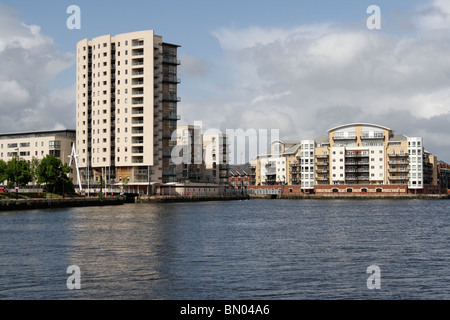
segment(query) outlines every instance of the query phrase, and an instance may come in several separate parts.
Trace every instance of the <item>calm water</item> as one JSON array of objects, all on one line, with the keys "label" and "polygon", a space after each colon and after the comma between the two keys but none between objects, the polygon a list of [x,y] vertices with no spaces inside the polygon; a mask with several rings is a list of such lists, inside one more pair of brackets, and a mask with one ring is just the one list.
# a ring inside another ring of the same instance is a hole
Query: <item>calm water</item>
[{"label": "calm water", "polygon": [[[441,200],[373,201],[338,200],[251,200],[244,201],[179,204],[129,204],[118,207],[88,208],[0,213],[0,299],[254,299],[450,299],[450,201]],[[81,268],[81,290],[67,290],[67,266],[76,265]],[[369,290],[366,283],[370,274],[365,272],[371,264],[381,268],[381,290]]]}]

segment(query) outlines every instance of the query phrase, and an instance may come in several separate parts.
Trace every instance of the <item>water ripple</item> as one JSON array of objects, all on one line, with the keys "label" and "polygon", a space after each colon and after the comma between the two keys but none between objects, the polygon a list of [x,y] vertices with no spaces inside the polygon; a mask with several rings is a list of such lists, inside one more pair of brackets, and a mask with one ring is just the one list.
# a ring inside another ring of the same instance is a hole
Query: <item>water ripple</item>
[{"label": "water ripple", "polygon": [[[372,201],[262,200],[247,201],[169,204],[132,204],[119,207],[83,208],[19,212],[0,214],[0,299],[450,299],[449,253],[448,244],[450,237],[449,202],[436,200],[392,201],[376,200]],[[75,264],[81,268],[81,290],[68,290],[66,268]],[[378,265],[381,270],[381,290],[369,290],[366,284],[369,274],[365,271],[369,265]]]}]

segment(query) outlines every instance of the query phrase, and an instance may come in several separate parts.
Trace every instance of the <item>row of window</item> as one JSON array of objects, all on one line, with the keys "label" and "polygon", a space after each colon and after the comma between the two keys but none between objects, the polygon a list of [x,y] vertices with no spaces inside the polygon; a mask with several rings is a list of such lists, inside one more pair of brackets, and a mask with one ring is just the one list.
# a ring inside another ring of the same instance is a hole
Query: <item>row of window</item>
[{"label": "row of window", "polygon": [[[144,45],[144,40],[142,39],[132,39],[132,45],[135,46],[140,46]],[[105,42],[102,44],[103,48],[107,48],[109,43]],[[88,48],[91,49],[94,51],[95,51],[96,47],[95,45],[91,46]],[[128,46],[129,42],[130,41],[126,40],[124,42],[125,46]],[[121,45],[121,41],[117,42],[117,47],[120,47]],[[97,45],[97,49],[99,49],[101,48],[101,44],[100,43]],[[83,47],[83,51],[86,51],[88,47],[84,46]],[[112,43],[112,46],[114,46],[114,43]],[[78,52],[79,53],[80,53],[79,49]]]},{"label": "row of window", "polygon": [[[24,148],[29,148],[31,147],[31,143],[29,142],[25,142],[27,143],[11,143],[7,144],[7,148],[9,149]],[[52,149],[61,148],[61,141],[49,141],[49,148]],[[41,147],[44,147],[44,141],[43,141],[40,143]],[[38,148],[39,144],[36,140],[35,145],[36,148],[37,146]],[[0,147],[2,149],[4,148],[4,144],[1,144]]]},{"label": "row of window", "polygon": [[[55,155],[53,156],[61,158],[61,151],[59,150],[50,150],[49,153],[50,154]],[[19,154],[20,157],[27,157],[31,156],[31,152],[29,151],[20,151]],[[34,152],[34,156],[38,157],[39,155],[43,157],[45,154],[45,153],[42,149],[40,152],[36,151]],[[17,152],[8,152],[7,155],[7,157],[13,157],[18,155]],[[1,152],[0,155],[1,158],[3,158],[5,153]]]}]

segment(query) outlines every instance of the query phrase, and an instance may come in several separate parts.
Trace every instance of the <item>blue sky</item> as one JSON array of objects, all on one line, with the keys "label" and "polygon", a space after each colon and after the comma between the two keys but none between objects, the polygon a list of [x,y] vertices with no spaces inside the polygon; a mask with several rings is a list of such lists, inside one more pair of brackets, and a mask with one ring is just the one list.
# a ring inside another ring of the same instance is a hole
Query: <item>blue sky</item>
[{"label": "blue sky", "polygon": [[[4,116],[0,123],[5,131],[35,130],[44,127],[74,127],[75,121],[71,114],[74,102],[75,64],[75,45],[80,40],[106,34],[116,34],[152,28],[164,41],[181,45],[179,52],[182,61],[179,112],[185,122],[202,121],[208,127],[244,129],[256,128],[281,129],[280,136],[290,140],[315,138],[331,127],[350,122],[373,122],[390,127],[398,133],[423,136],[431,151],[450,163],[450,133],[448,127],[450,116],[448,86],[450,63],[446,58],[450,36],[450,6],[443,0],[381,1],[346,0],[336,1],[203,1],[98,1],[63,1],[59,0],[21,1],[2,0],[0,4],[0,17],[3,21],[0,43],[13,44],[17,35],[21,40],[20,53],[0,50],[0,94],[17,88],[17,95],[0,99],[0,110]],[[381,8],[382,30],[368,30],[366,8],[374,4]],[[67,7],[74,4],[81,8],[81,30],[70,30],[66,28]],[[18,110],[36,110],[29,118],[7,114],[8,103]],[[28,65],[29,77],[18,77],[8,70]],[[46,51],[38,46],[42,43],[53,43],[54,47]],[[55,62],[56,68],[45,64],[45,57]],[[31,54],[40,56],[42,60],[28,58]],[[40,31],[24,26],[40,26]]]}]

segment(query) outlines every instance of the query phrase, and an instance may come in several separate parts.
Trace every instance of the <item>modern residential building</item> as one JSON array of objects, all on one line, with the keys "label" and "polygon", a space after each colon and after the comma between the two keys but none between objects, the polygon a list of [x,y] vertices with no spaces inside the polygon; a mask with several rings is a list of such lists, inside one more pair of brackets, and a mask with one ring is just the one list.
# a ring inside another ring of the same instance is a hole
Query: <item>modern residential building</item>
[{"label": "modern residential building", "polygon": [[177,163],[177,180],[180,182],[188,181],[197,182],[203,182],[208,180],[205,177],[205,168],[203,158],[203,135],[201,129],[201,127],[192,125],[185,125],[181,126],[178,126],[177,131],[176,152],[179,152],[174,156],[178,157],[181,163]]},{"label": "modern residential building", "polygon": [[442,161],[439,161],[437,166],[438,176],[438,183],[442,191],[443,190],[447,190],[448,193],[450,193],[450,164],[448,164]]},{"label": "modern residential building", "polygon": [[226,134],[218,133],[204,133],[203,136],[203,149],[205,168],[207,176],[211,177],[211,182],[222,184],[228,184],[229,159],[229,148],[228,137]]},{"label": "modern residential building", "polygon": [[114,36],[108,35],[79,41],[77,45],[76,94],[76,149],[79,156],[79,164],[81,171],[81,180],[84,185],[97,183],[103,179],[107,185],[115,186],[126,185],[142,192],[150,193],[152,185],[176,181],[176,166],[171,160],[171,153],[173,146],[170,140],[180,118],[177,113],[177,103],[181,100],[177,95],[177,85],[181,82],[177,76],[177,68],[180,62],[177,58],[177,45],[167,43],[152,30],[127,33]]},{"label": "modern residential building", "polygon": [[274,162],[283,163],[284,158],[287,164],[286,183],[281,179],[281,184],[300,185],[302,192],[306,193],[351,191],[356,190],[388,190],[390,185],[392,190],[407,190],[414,193],[428,192],[438,186],[437,158],[424,149],[423,139],[419,137],[410,137],[400,134],[395,134],[393,130],[380,125],[360,123],[339,126],[331,129],[324,135],[313,140],[300,140],[296,144],[290,143],[288,149],[285,142],[279,140],[272,142],[272,154],[256,156],[251,163],[254,186],[267,186],[271,185],[274,172],[268,171],[267,167],[272,168]]},{"label": "modern residential building", "polygon": [[289,167],[291,164],[296,165],[297,153],[300,147],[300,142],[294,141],[286,141],[276,140],[272,142],[271,153],[267,154],[259,155],[254,159],[258,160],[250,162],[250,174],[251,178],[250,181],[252,185],[269,185],[292,184],[294,179],[296,183],[298,178],[292,178],[289,174]]},{"label": "modern residential building", "polygon": [[[69,164],[73,146],[75,141],[76,130],[51,130],[47,131],[42,131],[15,133],[0,134],[0,159],[8,162],[12,157],[17,156],[27,161],[31,161],[34,158],[41,160],[42,159],[49,154],[53,155],[64,163]],[[76,176],[72,171],[71,176],[74,183],[77,183]]]}]

